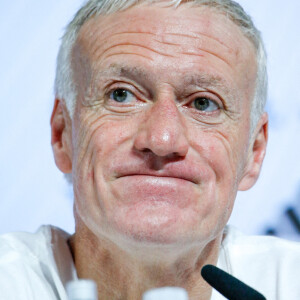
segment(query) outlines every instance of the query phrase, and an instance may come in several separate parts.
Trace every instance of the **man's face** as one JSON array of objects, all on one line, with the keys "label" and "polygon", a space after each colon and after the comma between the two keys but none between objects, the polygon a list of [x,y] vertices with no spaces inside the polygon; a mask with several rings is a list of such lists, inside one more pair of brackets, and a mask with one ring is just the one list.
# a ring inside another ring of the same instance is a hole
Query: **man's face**
[{"label": "man's face", "polygon": [[72,130],[72,162],[76,213],[97,236],[105,236],[117,242],[126,241],[170,244],[202,242],[211,240],[221,232],[230,215],[238,187],[244,175],[247,162],[249,143],[250,106],[254,91],[256,68],[253,46],[242,34],[237,26],[223,16],[207,8],[190,8],[183,5],[176,9],[151,6],[137,6],[126,11],[88,21],[82,28],[73,52],[73,64],[76,85],[79,92]]}]

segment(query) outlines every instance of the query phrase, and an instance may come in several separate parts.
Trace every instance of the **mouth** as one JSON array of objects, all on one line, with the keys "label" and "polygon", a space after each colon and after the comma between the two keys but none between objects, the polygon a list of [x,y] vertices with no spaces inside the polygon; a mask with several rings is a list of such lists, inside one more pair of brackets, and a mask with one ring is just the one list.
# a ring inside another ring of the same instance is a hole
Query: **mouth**
[{"label": "mouth", "polygon": [[114,174],[113,178],[118,179],[123,177],[128,179],[133,178],[140,179],[140,180],[144,179],[165,181],[167,180],[175,182],[175,181],[183,183],[184,182],[193,184],[198,185],[205,181],[209,172],[204,165],[195,164],[194,162],[184,163],[172,163],[164,165],[161,169],[157,169],[151,168],[145,163],[138,163],[134,162],[127,161],[129,162],[120,162],[119,164],[114,166],[113,174]]},{"label": "mouth", "polygon": [[194,182],[183,177],[166,174],[133,173],[129,174],[125,174],[117,178],[113,187],[114,193],[120,197],[126,203],[130,203],[130,205],[134,205],[143,211],[150,208],[151,210],[158,207],[166,209],[166,207],[173,207],[172,210],[176,208],[176,207],[182,209],[188,207],[193,202],[198,190],[198,186]]},{"label": "mouth", "polygon": [[144,173],[131,173],[127,174],[124,174],[120,176],[117,176],[117,180],[119,178],[123,178],[127,177],[127,178],[131,177],[136,179],[140,178],[151,179],[151,177],[154,181],[156,179],[159,180],[169,180],[182,181],[189,182],[195,184],[197,184],[196,180],[192,178],[188,177],[175,175],[163,174]]}]

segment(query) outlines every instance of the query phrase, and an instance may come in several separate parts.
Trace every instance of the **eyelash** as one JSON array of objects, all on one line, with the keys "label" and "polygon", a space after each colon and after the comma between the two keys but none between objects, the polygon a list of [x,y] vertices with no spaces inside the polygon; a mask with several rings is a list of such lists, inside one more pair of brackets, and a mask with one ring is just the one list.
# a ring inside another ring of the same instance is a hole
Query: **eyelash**
[{"label": "eyelash", "polygon": [[[203,94],[205,95],[198,95],[187,102],[188,105],[182,105],[186,107],[191,107],[197,111],[200,112],[208,114],[216,113],[215,112],[221,110],[219,109],[223,109],[223,105],[221,101],[219,101],[215,100],[213,97]],[[137,92],[133,92],[132,89],[131,89],[126,86],[125,88],[123,84],[123,86],[116,86],[112,88],[109,89],[106,93],[106,98],[120,104],[121,105],[125,105],[123,104],[127,102],[119,102],[115,100],[112,100],[111,97],[112,93],[118,90],[124,90],[133,95],[134,98],[138,100],[141,100],[141,98],[142,97],[136,96]],[[216,106],[216,109],[211,111],[203,111],[196,108],[191,105],[198,99],[206,99],[212,103]]]},{"label": "eyelash", "polygon": [[[210,102],[210,106],[215,106],[215,111],[221,109],[222,109],[222,105],[219,102],[221,101],[217,101],[211,97],[210,97],[206,95],[200,95],[202,96],[198,96],[192,99],[189,103],[195,104],[192,106],[197,110],[199,110],[195,107],[196,105],[195,101],[198,99],[205,99],[209,101]],[[211,111],[206,111],[209,112]]]},{"label": "eyelash", "polygon": [[141,92],[130,83],[119,81],[121,82],[109,82],[111,83],[107,85],[105,89],[106,90],[105,93],[106,97],[109,97],[110,94],[117,90],[125,90],[133,94],[137,99],[141,97],[136,96],[137,94],[141,94]]}]

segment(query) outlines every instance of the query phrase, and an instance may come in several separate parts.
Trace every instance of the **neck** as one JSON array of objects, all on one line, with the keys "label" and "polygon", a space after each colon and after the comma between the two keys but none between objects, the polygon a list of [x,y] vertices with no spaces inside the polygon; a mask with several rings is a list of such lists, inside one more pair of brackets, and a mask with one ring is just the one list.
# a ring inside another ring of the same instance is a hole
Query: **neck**
[{"label": "neck", "polygon": [[92,279],[97,283],[98,289],[98,299],[133,299],[141,299],[144,292],[152,288],[167,286],[176,286],[185,288],[188,291],[189,299],[195,299],[208,300],[211,296],[211,289],[207,283],[203,280],[200,274],[202,267],[206,264],[216,264],[217,262],[222,235],[202,246],[192,246],[180,252],[174,251],[168,247],[156,249],[144,249],[142,256],[137,250],[129,251],[122,249],[112,242],[104,238],[97,237],[84,226],[77,226],[76,230],[76,234],[71,237],[70,242],[70,247],[75,261],[78,277]]}]

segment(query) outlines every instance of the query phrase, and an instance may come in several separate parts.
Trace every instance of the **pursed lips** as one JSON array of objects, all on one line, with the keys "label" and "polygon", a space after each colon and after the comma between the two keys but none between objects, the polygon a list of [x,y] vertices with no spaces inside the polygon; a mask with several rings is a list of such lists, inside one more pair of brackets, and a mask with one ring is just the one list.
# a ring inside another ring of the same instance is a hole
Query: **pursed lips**
[{"label": "pursed lips", "polygon": [[198,185],[189,177],[167,172],[156,173],[154,172],[131,172],[118,177],[115,182],[116,183],[113,187],[113,191],[119,198],[121,202],[130,203],[130,205],[136,205],[136,210],[138,206],[142,210],[155,207],[157,208],[163,205],[164,209],[167,207],[174,209],[183,209],[189,207],[194,203],[196,198],[197,198],[199,185]]},{"label": "pursed lips", "polygon": [[158,179],[160,178],[165,179],[169,178],[172,179],[176,179],[188,181],[195,184],[199,184],[198,183],[195,177],[190,175],[190,176],[185,175],[187,174],[178,174],[178,172],[174,173],[175,172],[164,172],[158,171],[160,172],[151,171],[145,172],[144,170],[143,172],[139,171],[135,171],[133,172],[129,172],[123,173],[117,176],[116,177],[116,178],[129,177],[154,177]]}]

